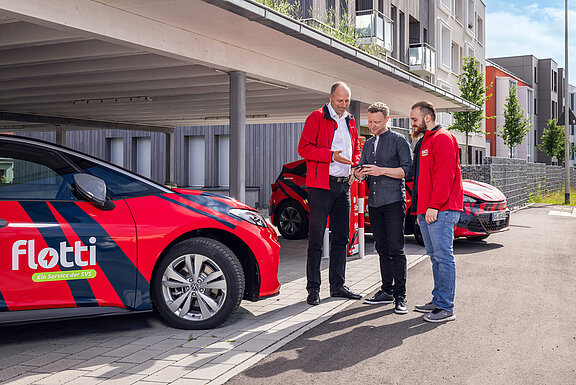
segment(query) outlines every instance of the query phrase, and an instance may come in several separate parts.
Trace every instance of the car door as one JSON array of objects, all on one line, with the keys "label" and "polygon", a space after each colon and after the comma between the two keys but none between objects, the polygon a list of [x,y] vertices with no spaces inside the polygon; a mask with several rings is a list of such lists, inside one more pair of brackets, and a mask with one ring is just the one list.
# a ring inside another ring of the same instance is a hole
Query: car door
[{"label": "car door", "polygon": [[0,311],[70,307],[103,306],[134,307],[136,302],[136,234],[134,222],[124,201],[118,200],[112,210],[105,211],[88,202],[80,200],[73,190],[73,175],[79,171],[56,149],[9,139],[0,139],[0,275]]}]

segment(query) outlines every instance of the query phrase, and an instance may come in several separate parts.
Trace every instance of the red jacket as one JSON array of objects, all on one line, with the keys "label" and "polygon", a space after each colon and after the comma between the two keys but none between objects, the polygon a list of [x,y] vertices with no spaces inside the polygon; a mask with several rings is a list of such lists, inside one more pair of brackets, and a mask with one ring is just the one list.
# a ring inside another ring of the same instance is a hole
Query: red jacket
[{"label": "red jacket", "polygon": [[[298,152],[300,156],[306,160],[307,169],[306,184],[308,187],[329,189],[329,166],[332,161],[332,155],[331,146],[337,125],[336,121],[332,119],[326,105],[310,114],[306,120],[302,134],[298,146]],[[359,161],[361,153],[359,138],[354,119],[350,114],[346,119],[348,127],[350,132],[352,145],[352,162],[355,164]]]},{"label": "red jacket", "polygon": [[463,211],[463,189],[459,153],[459,148],[456,138],[444,128],[437,126],[439,129],[426,130],[420,146],[418,155],[417,176],[417,214],[425,214],[428,208],[433,208],[442,211],[448,210]]}]

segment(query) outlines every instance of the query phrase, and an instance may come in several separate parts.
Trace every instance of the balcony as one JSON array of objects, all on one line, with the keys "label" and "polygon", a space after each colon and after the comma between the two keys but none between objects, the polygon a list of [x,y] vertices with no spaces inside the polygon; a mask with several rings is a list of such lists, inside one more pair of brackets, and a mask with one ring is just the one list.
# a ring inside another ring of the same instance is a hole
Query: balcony
[{"label": "balcony", "polygon": [[420,43],[416,44],[411,44],[409,48],[409,70],[414,73],[421,76],[430,76],[436,74],[436,51],[426,43]]},{"label": "balcony", "polygon": [[357,11],[356,16],[356,33],[358,37],[357,43],[360,45],[369,45],[374,44],[381,47],[388,52],[392,52],[393,46],[393,21],[388,18],[376,10],[367,10]]}]

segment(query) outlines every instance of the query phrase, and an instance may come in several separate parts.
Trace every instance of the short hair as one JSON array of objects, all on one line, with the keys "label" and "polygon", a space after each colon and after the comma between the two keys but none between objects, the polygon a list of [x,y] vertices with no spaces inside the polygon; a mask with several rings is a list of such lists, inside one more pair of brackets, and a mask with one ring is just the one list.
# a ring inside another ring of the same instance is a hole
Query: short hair
[{"label": "short hair", "polygon": [[411,110],[418,108],[422,114],[422,117],[424,117],[429,114],[434,122],[436,119],[436,111],[434,106],[431,102],[427,101],[419,101],[412,106]]},{"label": "short hair", "polygon": [[388,117],[389,113],[389,107],[385,104],[381,102],[376,102],[374,103],[368,107],[368,112],[371,113],[375,113],[380,112],[383,114],[384,118]]},{"label": "short hair", "polygon": [[341,87],[345,88],[348,92],[350,95],[351,93],[350,89],[346,83],[339,81],[334,83],[333,83],[330,90],[330,95],[334,95],[335,91],[340,87]]}]

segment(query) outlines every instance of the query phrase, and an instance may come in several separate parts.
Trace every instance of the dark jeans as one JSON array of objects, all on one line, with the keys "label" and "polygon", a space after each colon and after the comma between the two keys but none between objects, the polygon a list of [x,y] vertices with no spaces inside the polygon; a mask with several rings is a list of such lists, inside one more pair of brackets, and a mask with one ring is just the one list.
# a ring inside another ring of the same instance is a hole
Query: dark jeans
[{"label": "dark jeans", "polygon": [[329,216],[331,236],[329,270],[329,281],[331,291],[339,289],[344,285],[347,247],[349,240],[350,201],[349,186],[347,182],[337,182],[330,180],[330,190],[312,188],[308,188],[308,202],[310,210],[309,233],[307,260],[307,291],[319,291],[321,282],[320,266],[322,255],[323,238]]},{"label": "dark jeans", "polygon": [[369,207],[369,215],[371,227],[375,242],[375,247],[379,255],[382,283],[381,290],[386,293],[391,294],[396,298],[406,299],[406,276],[407,266],[406,257],[404,253],[404,225],[406,206],[404,201],[398,201],[390,204],[377,207]]}]

